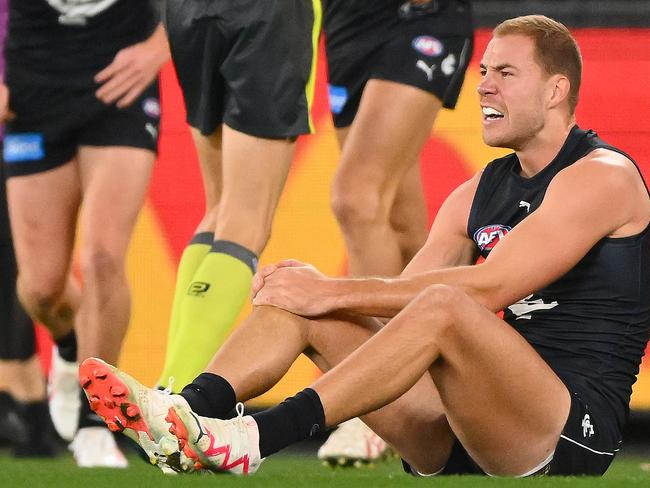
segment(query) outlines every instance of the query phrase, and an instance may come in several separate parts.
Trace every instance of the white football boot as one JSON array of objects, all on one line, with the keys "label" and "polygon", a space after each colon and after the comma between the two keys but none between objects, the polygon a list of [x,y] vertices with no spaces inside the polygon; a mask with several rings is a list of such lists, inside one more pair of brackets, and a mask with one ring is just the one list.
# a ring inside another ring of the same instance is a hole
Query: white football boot
[{"label": "white football boot", "polygon": [[126,468],[128,465],[128,461],[118,447],[112,433],[105,427],[85,427],[78,430],[73,441],[69,447],[78,466],[84,468],[106,467],[109,468]]},{"label": "white football boot", "polygon": [[146,387],[130,376],[97,358],[89,358],[82,362],[79,369],[79,381],[86,394],[92,410],[104,419],[109,429],[114,432],[121,432],[139,444],[146,453],[151,463],[157,465],[166,473],[195,471],[194,462],[183,455],[178,446],[178,439],[169,432],[170,425],[165,418],[172,407],[190,408],[182,396]]},{"label": "white football boot", "polygon": [[170,410],[167,420],[171,423],[170,432],[178,438],[179,446],[185,455],[195,461],[195,466],[218,472],[226,472],[241,475],[248,475],[256,472],[263,460],[260,455],[259,446],[259,431],[256,423],[251,416],[243,416],[244,405],[240,403],[236,406],[238,415],[235,419],[223,420],[198,416],[187,406],[175,407]]},{"label": "white football boot", "polygon": [[370,464],[383,460],[390,452],[389,445],[368,427],[359,418],[354,418],[339,425],[337,429],[331,433],[328,439],[319,449],[317,456],[325,464],[331,466],[352,466],[359,467],[365,464]]},{"label": "white football boot", "polygon": [[60,437],[69,442],[73,440],[77,429],[80,407],[80,391],[78,381],[78,366],[76,362],[69,362],[60,357],[57,346],[53,346],[51,367],[48,382],[49,409],[53,424]]}]

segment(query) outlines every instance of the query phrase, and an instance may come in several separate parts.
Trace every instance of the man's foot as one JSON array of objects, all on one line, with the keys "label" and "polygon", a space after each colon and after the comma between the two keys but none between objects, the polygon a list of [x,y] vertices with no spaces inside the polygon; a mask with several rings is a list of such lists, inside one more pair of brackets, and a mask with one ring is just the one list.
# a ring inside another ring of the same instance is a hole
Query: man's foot
[{"label": "man's foot", "polygon": [[50,415],[57,433],[65,440],[69,442],[73,440],[77,429],[80,405],[78,379],[78,366],[76,362],[71,362],[63,360],[58,353],[58,348],[54,346],[52,352],[52,361],[48,384],[49,405]]},{"label": "man's foot", "polygon": [[194,471],[194,463],[179,451],[177,438],[169,433],[169,425],[165,419],[170,408],[175,406],[189,409],[187,402],[179,395],[172,395],[165,392],[145,387],[133,378],[97,358],[90,358],[83,361],[79,369],[79,381],[87,396],[92,410],[104,419],[109,429],[114,432],[122,432],[140,445],[147,455],[151,463],[158,465],[165,473]]},{"label": "man's foot", "polygon": [[79,429],[69,447],[78,466],[85,468],[99,467],[118,468],[126,468],[128,465],[128,461],[118,447],[112,433],[104,427],[86,427]]},{"label": "man's foot", "polygon": [[365,464],[370,464],[384,459],[391,450],[387,444],[358,418],[354,418],[343,423],[334,431],[320,448],[317,455],[319,459],[329,466],[352,466],[359,467]]},{"label": "man's foot", "polygon": [[195,466],[209,469],[215,471],[246,475],[256,472],[262,461],[259,450],[259,433],[257,425],[251,416],[243,416],[243,404],[239,403],[237,407],[238,416],[234,419],[224,420],[201,417],[196,414],[187,406],[171,408],[167,419],[171,424],[169,431],[178,438],[178,445],[185,455],[195,461]]}]

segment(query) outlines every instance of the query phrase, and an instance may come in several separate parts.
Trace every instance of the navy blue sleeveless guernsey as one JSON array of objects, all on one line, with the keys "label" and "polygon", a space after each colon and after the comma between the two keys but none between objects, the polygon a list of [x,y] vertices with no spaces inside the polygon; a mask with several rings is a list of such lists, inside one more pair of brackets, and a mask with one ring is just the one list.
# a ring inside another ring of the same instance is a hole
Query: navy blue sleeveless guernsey
[{"label": "navy blue sleeveless guernsey", "polygon": [[[589,392],[592,401],[598,402],[614,416],[620,429],[627,419],[631,392],[650,333],[650,224],[645,230],[634,236],[619,238],[603,238],[566,274],[547,286],[504,310],[504,319],[525,338],[571,390]],[[539,207],[550,183],[557,173],[597,148],[605,148],[629,156],[604,142],[592,130],[584,131],[575,125],[570,132],[563,146],[553,161],[539,173],[530,178],[522,177],[518,158],[514,153],[493,161],[483,171],[473,202],[468,222],[468,235],[472,237],[482,256],[486,257],[504,235]]]}]

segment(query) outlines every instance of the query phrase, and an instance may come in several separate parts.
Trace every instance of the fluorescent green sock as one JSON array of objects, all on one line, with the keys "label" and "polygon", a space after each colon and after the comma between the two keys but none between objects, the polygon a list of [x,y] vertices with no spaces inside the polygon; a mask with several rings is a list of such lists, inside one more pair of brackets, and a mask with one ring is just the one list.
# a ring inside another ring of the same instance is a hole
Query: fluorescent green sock
[{"label": "fluorescent green sock", "polygon": [[181,303],[184,297],[195,273],[210,250],[214,237],[214,233],[208,232],[203,232],[195,235],[183,251],[178,267],[174,294],[168,331],[168,337],[164,368],[157,385],[166,387],[169,377],[168,371],[171,359],[171,350],[174,343],[179,328]]},{"label": "fluorescent green sock", "polygon": [[174,390],[180,390],[206,368],[209,362],[228,336],[239,313],[250,293],[251,280],[258,261],[256,255],[247,249],[234,242],[219,240],[213,243],[211,250],[203,260],[193,277],[180,304],[179,326],[169,355],[168,368],[164,368],[166,375],[174,377]]}]

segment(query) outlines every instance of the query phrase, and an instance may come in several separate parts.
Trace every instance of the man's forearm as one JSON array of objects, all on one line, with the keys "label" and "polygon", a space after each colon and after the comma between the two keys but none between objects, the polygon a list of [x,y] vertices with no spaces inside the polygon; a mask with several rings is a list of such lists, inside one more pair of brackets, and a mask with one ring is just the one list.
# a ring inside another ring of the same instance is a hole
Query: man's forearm
[{"label": "man's forearm", "polygon": [[495,290],[495,283],[491,280],[482,279],[485,274],[478,270],[479,265],[441,269],[407,278],[380,278],[336,279],[332,281],[331,291],[327,298],[333,310],[339,310],[361,315],[391,318],[395,316],[423,291],[429,286],[437,284],[445,284],[458,287],[478,302],[490,309],[499,310],[502,306]]}]

